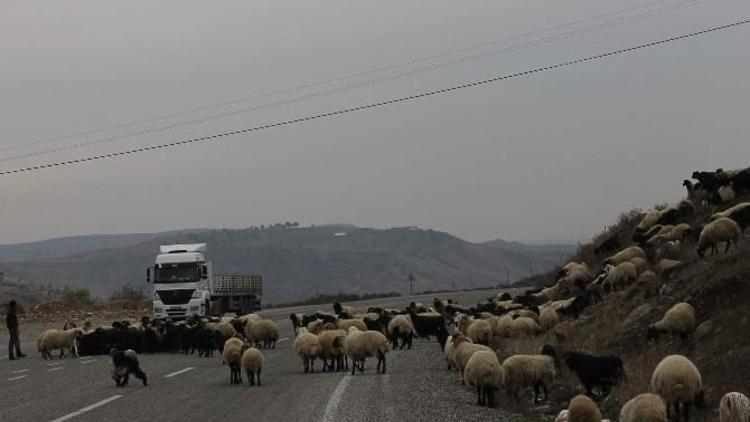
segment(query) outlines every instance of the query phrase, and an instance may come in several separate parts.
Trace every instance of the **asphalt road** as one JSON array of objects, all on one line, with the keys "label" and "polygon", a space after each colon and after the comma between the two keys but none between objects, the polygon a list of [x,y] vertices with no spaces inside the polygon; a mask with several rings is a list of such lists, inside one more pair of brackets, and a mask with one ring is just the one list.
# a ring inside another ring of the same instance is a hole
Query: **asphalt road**
[{"label": "asphalt road", "polygon": [[[0,339],[0,385],[0,421],[193,421],[379,421],[518,421],[533,420],[503,409],[504,398],[496,410],[475,406],[475,392],[458,384],[458,373],[447,371],[438,343],[416,340],[412,350],[394,351],[387,355],[388,370],[385,375],[375,374],[375,361],[368,360],[365,374],[321,373],[318,361],[315,374],[303,374],[301,361],[292,350],[293,334],[288,316],[292,312],[307,312],[331,309],[328,305],[302,307],[271,309],[260,314],[281,323],[282,337],[275,350],[263,351],[266,358],[260,387],[230,385],[228,368],[222,365],[220,354],[207,359],[177,354],[140,355],[141,366],[149,376],[149,385],[144,388],[134,376],[126,388],[116,388],[110,378],[108,357],[102,356],[45,361],[37,354],[34,342],[23,343],[28,357],[14,361],[7,360],[7,337]],[[401,308],[413,299],[428,304],[435,295],[369,300],[366,304]],[[487,291],[436,295],[460,299],[460,303],[471,304],[486,297]]]}]

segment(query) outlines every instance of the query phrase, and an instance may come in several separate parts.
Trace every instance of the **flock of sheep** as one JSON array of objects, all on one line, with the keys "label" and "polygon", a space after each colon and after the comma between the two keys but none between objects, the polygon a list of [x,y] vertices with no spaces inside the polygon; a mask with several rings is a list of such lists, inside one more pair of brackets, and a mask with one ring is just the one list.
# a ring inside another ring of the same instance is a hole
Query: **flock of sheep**
[{"label": "flock of sheep", "polygon": [[[304,374],[314,372],[317,360],[322,372],[350,371],[351,375],[364,372],[367,358],[375,358],[377,373],[386,373],[386,354],[394,348],[411,349],[414,337],[437,339],[449,370],[458,371],[459,382],[475,389],[479,406],[495,406],[495,391],[504,390],[510,399],[520,401],[525,390],[532,389],[534,403],[548,400],[550,386],[567,373],[575,374],[586,392],[573,398],[555,421],[560,422],[600,422],[603,418],[596,402],[608,395],[613,387],[627,378],[622,359],[613,355],[595,356],[558,344],[545,344],[537,354],[506,354],[513,341],[546,335],[548,340],[556,338],[555,328],[563,319],[576,320],[586,309],[612,293],[636,285],[658,295],[665,280],[684,263],[685,246],[694,243],[697,256],[702,259],[707,251],[718,254],[722,245],[725,253],[740,240],[743,232],[750,224],[750,202],[732,203],[736,198],[750,191],[750,169],[738,171],[695,172],[697,183],[687,182],[689,198],[674,205],[647,211],[624,243],[618,234],[603,240],[594,249],[594,255],[606,257],[597,272],[584,262],[570,262],[561,268],[552,286],[529,290],[515,297],[505,293],[469,308],[450,301],[435,300],[430,308],[414,302],[404,309],[369,308],[364,312],[336,303],[332,311],[290,315],[295,336],[293,350],[300,357]],[[212,319],[200,318],[178,323],[143,320],[140,324],[116,323],[109,327],[88,327],[46,331],[39,337],[38,348],[43,357],[51,359],[54,348],[73,354],[110,353],[113,357],[113,377],[118,386],[127,382],[127,373],[134,373],[146,383],[145,374],[139,369],[136,353],[162,351],[193,353],[196,349],[200,356],[209,356],[218,349],[230,371],[230,383],[241,383],[243,369],[252,385],[259,384],[264,358],[261,349],[274,348],[280,332],[277,323],[252,314],[233,318]],[[620,409],[620,422],[665,422],[671,417],[688,421],[690,406],[705,407],[701,371],[684,355],[665,355],[650,377],[650,390],[632,398]],[[660,320],[652,323],[645,334],[649,340],[666,333],[688,344],[697,324],[694,306],[683,302],[674,304]],[[750,422],[750,400],[743,393],[729,392],[719,401],[721,422]],[[699,208],[728,206],[700,219]]]}]

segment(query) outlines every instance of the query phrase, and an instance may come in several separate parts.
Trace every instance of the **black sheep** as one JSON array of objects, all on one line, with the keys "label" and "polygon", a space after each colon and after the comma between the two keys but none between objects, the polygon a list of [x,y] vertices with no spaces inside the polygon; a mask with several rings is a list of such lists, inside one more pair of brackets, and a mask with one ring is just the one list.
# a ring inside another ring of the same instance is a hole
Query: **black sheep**
[{"label": "black sheep", "polygon": [[574,352],[569,352],[564,355],[564,361],[568,368],[575,372],[581,382],[585,387],[588,395],[592,397],[596,397],[593,392],[594,388],[599,387],[600,391],[599,397],[603,397],[609,394],[612,387],[626,378],[622,359],[616,356],[597,356]]},{"label": "black sheep", "polygon": [[430,335],[435,335],[441,347],[443,349],[447,340],[448,334],[445,318],[442,316],[422,316],[412,310],[409,314],[415,331],[421,337],[429,338]]}]

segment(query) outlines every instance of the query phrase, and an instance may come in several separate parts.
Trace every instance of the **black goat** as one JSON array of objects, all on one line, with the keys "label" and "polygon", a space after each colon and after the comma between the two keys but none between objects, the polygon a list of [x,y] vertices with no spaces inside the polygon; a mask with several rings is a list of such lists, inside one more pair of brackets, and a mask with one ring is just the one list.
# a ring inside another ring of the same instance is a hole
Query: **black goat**
[{"label": "black goat", "polygon": [[448,334],[445,318],[442,316],[422,316],[412,310],[409,314],[414,328],[418,336],[428,338],[432,335],[436,336],[441,347],[443,349],[447,340]]},{"label": "black goat", "polygon": [[[626,376],[622,359],[616,356],[597,356],[574,352],[564,352],[562,357],[565,364],[571,371],[575,372],[581,382],[585,387],[588,395],[592,397],[604,397],[609,394],[611,387],[626,379]],[[544,346],[542,353],[555,357],[558,355],[551,346]],[[594,395],[593,388],[599,387],[600,391],[600,395]]]}]

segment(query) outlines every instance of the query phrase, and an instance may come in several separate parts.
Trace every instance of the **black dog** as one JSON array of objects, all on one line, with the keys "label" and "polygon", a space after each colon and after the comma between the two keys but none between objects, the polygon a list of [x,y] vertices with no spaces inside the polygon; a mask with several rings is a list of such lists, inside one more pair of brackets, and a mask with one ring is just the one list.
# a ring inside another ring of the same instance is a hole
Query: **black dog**
[{"label": "black dog", "polygon": [[147,386],[147,376],[141,369],[135,351],[129,349],[124,351],[112,349],[110,351],[110,356],[112,360],[112,377],[115,382],[117,387],[123,387],[128,384],[129,375],[132,371],[135,377],[142,380],[144,386]]}]

